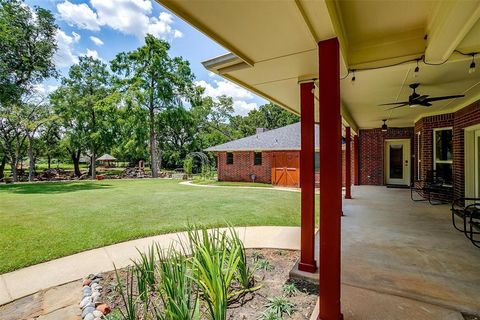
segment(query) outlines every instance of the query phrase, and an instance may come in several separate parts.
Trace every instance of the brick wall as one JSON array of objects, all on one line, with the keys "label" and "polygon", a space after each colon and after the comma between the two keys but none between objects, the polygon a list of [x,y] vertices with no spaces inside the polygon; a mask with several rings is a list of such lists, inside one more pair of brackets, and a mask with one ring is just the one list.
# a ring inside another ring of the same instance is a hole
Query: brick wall
[{"label": "brick wall", "polygon": [[455,111],[453,130],[453,161],[454,163],[453,168],[454,194],[455,198],[464,197],[465,193],[465,182],[464,153],[465,155],[464,146],[464,128],[480,123],[480,101],[478,101],[456,112]]},{"label": "brick wall", "polygon": [[[436,128],[453,127],[453,190],[455,198],[463,197],[465,193],[465,189],[464,146],[464,128],[474,125],[480,124],[480,101],[478,101],[456,112],[422,118],[415,125],[415,132],[421,132],[420,141],[415,135],[415,156],[421,158],[421,178],[424,179],[427,171],[433,170],[433,130]],[[420,153],[418,155],[417,146],[420,142]]]},{"label": "brick wall", "polygon": [[254,165],[254,152],[250,151],[244,152],[233,152],[233,164],[229,165],[226,164],[226,152],[219,152],[217,155],[217,159],[218,181],[240,181],[251,182],[251,174],[256,174],[256,182],[271,183],[272,152],[262,152],[262,165]]},{"label": "brick wall", "polygon": [[[384,185],[384,147],[386,139],[411,139],[413,143],[414,129],[413,127],[408,127],[406,128],[389,128],[387,132],[382,132],[381,128],[369,129],[361,129],[359,135],[359,180],[360,184],[369,185]],[[411,143],[412,148],[415,144]],[[413,149],[411,148],[412,154],[413,156]],[[413,172],[413,166],[411,166],[412,170]]]}]

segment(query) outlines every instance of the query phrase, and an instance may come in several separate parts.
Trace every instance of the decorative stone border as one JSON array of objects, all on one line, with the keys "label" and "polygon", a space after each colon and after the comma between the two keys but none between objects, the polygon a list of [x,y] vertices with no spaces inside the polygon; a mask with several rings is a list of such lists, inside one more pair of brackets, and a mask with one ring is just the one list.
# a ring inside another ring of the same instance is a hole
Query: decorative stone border
[{"label": "decorative stone border", "polygon": [[82,299],[79,304],[79,306],[82,310],[82,319],[87,320],[100,320],[104,316],[108,314],[111,310],[109,306],[102,301],[101,292],[102,294],[102,286],[100,285],[100,281],[103,277],[99,274],[90,274],[83,282],[82,295]]}]

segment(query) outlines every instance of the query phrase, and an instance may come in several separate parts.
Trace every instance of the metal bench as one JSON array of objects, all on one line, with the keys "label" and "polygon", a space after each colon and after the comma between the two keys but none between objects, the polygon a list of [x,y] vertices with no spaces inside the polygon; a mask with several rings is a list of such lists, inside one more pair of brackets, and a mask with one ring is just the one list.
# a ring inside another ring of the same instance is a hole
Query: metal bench
[{"label": "metal bench", "polygon": [[[437,171],[431,170],[427,172],[424,180],[417,180],[410,186],[411,196],[412,201],[429,201],[429,203],[433,205],[449,203],[453,197],[453,189],[451,185],[446,185],[444,178],[438,175]],[[432,200],[432,194],[440,195],[448,200]],[[422,198],[414,197],[414,193],[417,193]]]},{"label": "metal bench", "polygon": [[[476,247],[480,247],[480,198],[460,198],[455,200],[452,204],[451,212],[452,216],[452,222],[455,229],[463,233]],[[461,219],[463,226],[458,226],[455,219]]]}]

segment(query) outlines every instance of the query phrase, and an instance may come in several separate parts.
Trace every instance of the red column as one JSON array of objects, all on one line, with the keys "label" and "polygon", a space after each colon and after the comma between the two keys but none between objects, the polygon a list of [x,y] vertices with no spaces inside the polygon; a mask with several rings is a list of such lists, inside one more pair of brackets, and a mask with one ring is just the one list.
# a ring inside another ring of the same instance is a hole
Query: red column
[{"label": "red column", "polygon": [[355,135],[353,139],[354,157],[354,185],[359,185],[359,159],[358,154],[359,156],[359,150],[358,135]]},{"label": "red column", "polygon": [[345,177],[345,189],[346,187],[345,199],[351,199],[351,167],[351,129],[350,127],[346,127],[346,133],[345,135],[346,141],[345,160]]},{"label": "red column", "polygon": [[316,270],[316,263],[314,259],[314,237],[315,217],[314,213],[315,209],[315,183],[314,160],[315,135],[314,124],[314,85],[312,81],[309,83],[302,83],[300,86],[300,93],[301,99],[300,103],[301,109],[301,141],[300,164],[301,205],[301,252],[299,266],[299,270],[314,273]]},{"label": "red column", "polygon": [[342,207],[342,197],[341,190],[342,186],[341,157],[341,126],[340,103],[339,62],[339,46],[337,38],[319,42],[319,80],[320,160],[320,264],[319,269],[320,305],[319,320],[338,320],[342,318],[340,310],[340,249],[341,231],[340,226]]}]

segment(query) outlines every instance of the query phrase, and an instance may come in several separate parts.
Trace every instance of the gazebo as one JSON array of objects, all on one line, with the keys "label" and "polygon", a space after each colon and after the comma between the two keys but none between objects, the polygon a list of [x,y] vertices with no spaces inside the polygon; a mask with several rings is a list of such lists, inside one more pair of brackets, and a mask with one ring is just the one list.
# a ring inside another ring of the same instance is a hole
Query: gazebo
[{"label": "gazebo", "polygon": [[116,158],[108,154],[105,154],[95,160],[101,162],[107,167],[112,167],[111,162],[117,160]]}]

